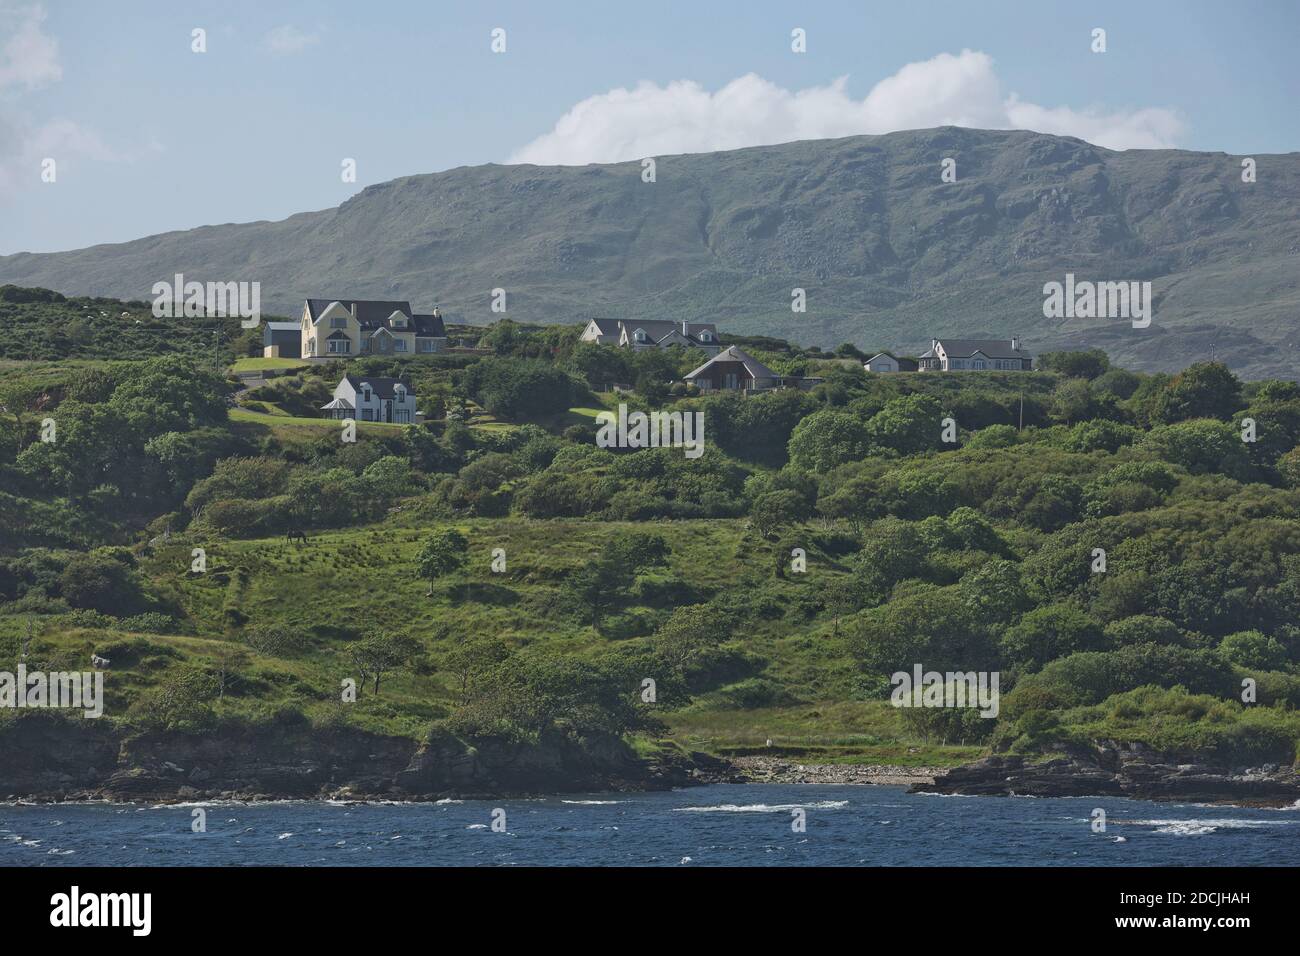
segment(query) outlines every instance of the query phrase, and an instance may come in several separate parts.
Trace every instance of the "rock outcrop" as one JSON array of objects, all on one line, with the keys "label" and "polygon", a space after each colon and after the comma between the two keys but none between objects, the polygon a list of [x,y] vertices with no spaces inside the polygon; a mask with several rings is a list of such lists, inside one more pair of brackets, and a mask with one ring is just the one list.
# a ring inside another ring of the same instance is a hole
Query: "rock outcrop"
[{"label": "rock outcrop", "polygon": [[1300,776],[1293,767],[1270,763],[1259,767],[1232,767],[1182,760],[1176,755],[1163,754],[1139,744],[1100,743],[1093,749],[1076,748],[1063,755],[1040,760],[1017,755],[996,755],[947,771],[930,782],[914,785],[909,792],[999,796],[1116,796],[1155,800],[1172,800],[1282,806],[1300,801]]}]

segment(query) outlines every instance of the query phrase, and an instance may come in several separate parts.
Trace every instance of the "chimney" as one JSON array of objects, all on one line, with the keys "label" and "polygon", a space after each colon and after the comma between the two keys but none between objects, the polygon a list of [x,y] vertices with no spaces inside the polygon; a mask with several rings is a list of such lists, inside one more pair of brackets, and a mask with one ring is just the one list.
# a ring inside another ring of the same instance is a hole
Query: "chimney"
[{"label": "chimney", "polygon": [[938,338],[932,338],[931,350],[937,351],[939,343]]},{"label": "chimney", "polygon": [[689,325],[687,320],[683,320],[681,323],[681,332],[684,337],[689,337]]},{"label": "chimney", "polygon": [[1019,340],[1018,336],[1013,336],[1010,341],[1011,341],[1011,349],[1014,351],[1018,351],[1020,347]]},{"label": "chimney", "polygon": [[436,305],[433,309],[432,316],[435,318],[440,318],[440,310]]}]

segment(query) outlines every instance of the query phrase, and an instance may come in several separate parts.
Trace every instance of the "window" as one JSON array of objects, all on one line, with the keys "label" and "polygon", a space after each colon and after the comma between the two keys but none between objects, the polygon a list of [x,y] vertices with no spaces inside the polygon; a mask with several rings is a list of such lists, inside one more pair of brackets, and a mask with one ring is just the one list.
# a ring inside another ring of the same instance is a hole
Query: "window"
[{"label": "window", "polygon": [[362,409],[362,421],[373,421],[375,420],[374,416],[375,414],[372,409]]},{"label": "window", "polygon": [[418,339],[417,344],[418,351],[424,353],[430,353],[434,352],[434,342],[430,339]]},{"label": "window", "polygon": [[394,422],[400,424],[409,424],[411,420],[410,415],[410,411],[406,409],[397,409],[394,414]]},{"label": "window", "polygon": [[407,352],[407,342],[403,339],[396,339],[394,343],[394,350],[398,352]]},{"label": "window", "polygon": [[635,341],[639,343],[643,343],[647,341],[647,335],[643,330],[639,329],[635,331],[634,336]]},{"label": "window", "polygon": [[712,342],[712,335],[709,331],[705,330],[700,333],[700,340],[703,342]]},{"label": "window", "polygon": [[729,389],[736,389],[738,386],[738,377],[736,373],[732,372],[724,373],[723,387]]},{"label": "window", "polygon": [[977,370],[982,370],[986,369],[986,362],[981,359],[974,359],[972,365],[972,367]]},{"label": "window", "polygon": [[331,353],[350,353],[350,348],[351,344],[350,340],[344,339],[334,339],[328,341],[328,351]]},{"label": "window", "polygon": [[331,328],[336,329],[347,329],[347,317],[333,317],[331,320]]}]

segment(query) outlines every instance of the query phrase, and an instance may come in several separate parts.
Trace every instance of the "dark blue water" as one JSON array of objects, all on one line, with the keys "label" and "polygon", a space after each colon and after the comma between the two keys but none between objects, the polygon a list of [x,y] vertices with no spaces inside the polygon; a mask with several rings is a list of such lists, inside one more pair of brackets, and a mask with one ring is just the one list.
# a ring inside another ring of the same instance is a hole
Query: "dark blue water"
[{"label": "dark blue water", "polygon": [[[1097,798],[987,798],[908,795],[898,786],[718,785],[666,793],[616,794],[438,804],[208,803],[172,806],[86,804],[46,806],[0,805],[0,866],[108,865],[340,865],[344,866],[455,865],[1062,865],[1300,865],[1300,809],[1266,810]],[[1107,812],[1107,832],[1093,833],[1089,823],[1095,806]],[[207,811],[207,833],[190,831],[195,806]],[[506,833],[491,830],[493,808],[505,810]],[[792,832],[793,809],[806,812],[806,833]]]}]

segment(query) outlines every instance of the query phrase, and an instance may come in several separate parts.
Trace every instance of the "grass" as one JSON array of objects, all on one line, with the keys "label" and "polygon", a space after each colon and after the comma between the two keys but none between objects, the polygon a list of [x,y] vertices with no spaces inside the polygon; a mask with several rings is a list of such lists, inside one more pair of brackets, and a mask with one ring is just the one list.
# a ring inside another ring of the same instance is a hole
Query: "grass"
[{"label": "grass", "polygon": [[[614,612],[599,631],[561,600],[563,576],[586,562],[616,533],[647,530],[645,523],[505,518],[427,522],[406,502],[381,523],[359,528],[311,531],[307,544],[290,544],[282,538],[193,540],[181,534],[142,560],[141,568],[159,601],[182,612],[186,633],[141,636],[158,649],[141,664],[113,670],[108,715],[119,717],[133,700],[188,660],[209,662],[234,654],[248,688],[219,702],[218,713],[252,715],[268,705],[291,703],[316,721],[336,713],[340,680],[349,675],[348,644],[377,629],[393,629],[416,636],[433,666],[387,676],[379,699],[367,691],[347,710],[349,722],[365,729],[419,738],[456,704],[454,680],[435,665],[463,637],[496,634],[518,647],[542,642],[556,652],[581,656],[647,635],[668,619],[677,601],[632,602]],[[957,762],[959,750],[939,752],[906,734],[896,712],[881,701],[852,701],[845,682],[854,669],[839,641],[788,616],[758,620],[737,636],[747,652],[768,663],[766,673],[808,704],[742,710],[714,691],[681,710],[663,713],[671,745],[718,752],[763,745],[769,737],[781,747],[803,748],[820,761],[933,765]],[[743,520],[711,519],[655,523],[653,527],[671,546],[670,568],[657,574],[691,583],[700,601],[721,590],[758,590],[791,604],[810,586],[801,581],[754,577],[753,567],[766,567]],[[433,527],[456,527],[470,541],[469,564],[426,596],[430,586],[414,574],[415,556]],[[38,654],[77,662],[125,634],[65,626],[58,617],[36,615]],[[224,616],[231,609],[253,623],[282,624],[311,636],[307,652],[285,659],[258,654],[243,644]],[[26,628],[26,616],[0,617],[0,641],[12,640]],[[188,573],[193,546],[207,550],[207,573]],[[492,550],[506,551],[507,572],[491,572]]]},{"label": "grass", "polygon": [[290,358],[244,357],[235,361],[231,367],[231,372],[244,372],[266,370],[296,369],[305,367],[310,364],[300,359]]},{"label": "grass", "polygon": [[[267,412],[260,412],[241,407],[230,409],[229,416],[232,421],[259,423],[278,426],[304,426],[336,430],[341,426],[337,420],[330,419],[290,416],[277,407],[268,403],[257,403],[266,408]],[[378,422],[365,422],[357,421],[357,427],[362,430],[400,429],[406,426],[397,424]]]}]

